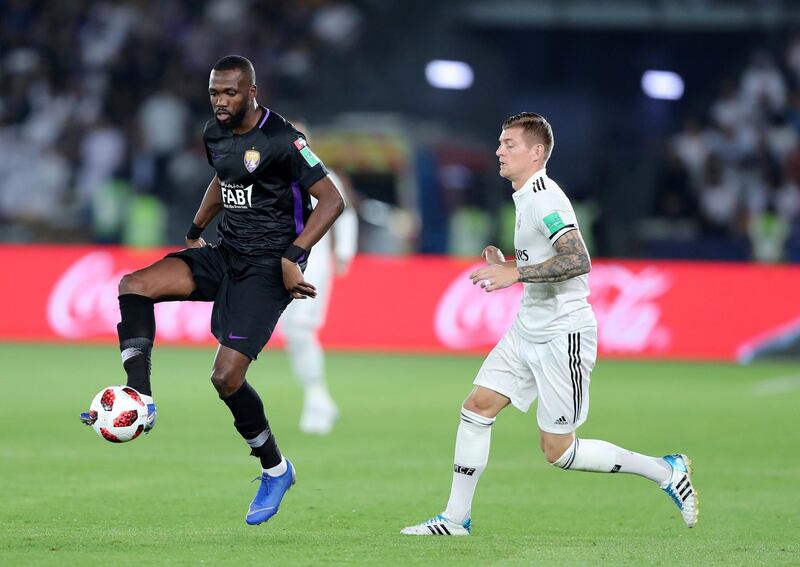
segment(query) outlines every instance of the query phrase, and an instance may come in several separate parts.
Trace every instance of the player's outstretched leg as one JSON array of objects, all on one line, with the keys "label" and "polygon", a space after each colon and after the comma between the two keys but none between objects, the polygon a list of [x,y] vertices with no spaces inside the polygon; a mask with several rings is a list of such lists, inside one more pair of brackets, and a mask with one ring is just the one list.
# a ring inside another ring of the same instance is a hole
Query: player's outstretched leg
[{"label": "player's outstretched leg", "polygon": [[[148,415],[144,428],[145,434],[153,429],[156,421],[157,409],[153,399],[150,381],[151,365],[151,354],[156,330],[155,326],[154,305],[156,300],[188,298],[196,287],[191,270],[184,260],[167,257],[145,268],[124,276],[119,283],[119,302],[121,321],[117,326],[122,361],[127,377],[127,385],[137,391],[148,408]],[[80,416],[84,423],[91,425],[93,419],[87,412]]]},{"label": "player's outstretched leg", "polygon": [[302,432],[310,434],[326,435],[330,433],[339,415],[339,409],[331,396],[325,379],[324,354],[318,338],[315,326],[288,320],[284,330],[290,362],[294,373],[298,378],[304,389],[304,402],[299,427]]},{"label": "player's outstretched leg", "polygon": [[246,516],[246,522],[251,525],[264,523],[277,514],[284,495],[295,482],[296,476],[293,464],[281,455],[265,414],[263,404],[258,394],[245,379],[245,374],[250,362],[248,356],[221,345],[215,360],[212,381],[220,396],[232,413],[235,427],[251,449],[251,454],[259,458],[262,469],[259,488],[248,509]]},{"label": "player's outstretched leg", "polygon": [[[124,368],[127,375],[127,385],[137,391],[148,408],[148,416],[143,428],[144,433],[149,433],[155,425],[157,414],[157,408],[152,396],[150,383],[151,361],[151,354],[155,332],[154,303],[152,299],[138,294],[124,293],[119,296],[119,303],[122,320],[117,326],[121,356]],[[85,424],[90,425],[95,421],[89,413],[82,413],[80,417]]]},{"label": "player's outstretched leg", "polygon": [[[609,473],[627,473],[639,475],[655,482],[672,498],[680,510],[684,521],[689,528],[693,527],[697,521],[699,509],[698,497],[690,478],[691,472],[689,459],[684,455],[669,455],[661,458],[644,455],[627,450],[602,440],[580,439],[572,435],[559,435],[542,432],[542,444],[547,460],[552,464],[565,470],[574,470]],[[564,451],[564,444],[568,445]]]},{"label": "player's outstretched leg", "polygon": [[471,533],[471,521],[470,517],[472,501],[478,481],[488,462],[491,437],[491,428],[495,420],[484,416],[462,407],[456,441],[454,470],[450,496],[447,506],[444,512],[419,524],[406,527],[400,533],[407,535],[446,535],[465,536]]},{"label": "player's outstretched leg", "polygon": [[[122,362],[127,375],[127,385],[138,392],[148,408],[148,416],[143,429],[145,434],[149,433],[155,426],[157,415],[157,408],[152,396],[152,392],[150,380],[151,370],[151,356],[155,335],[154,300],[148,297],[132,293],[126,293],[119,296],[121,321],[117,326]],[[121,290],[125,290],[124,279],[120,286]]]}]

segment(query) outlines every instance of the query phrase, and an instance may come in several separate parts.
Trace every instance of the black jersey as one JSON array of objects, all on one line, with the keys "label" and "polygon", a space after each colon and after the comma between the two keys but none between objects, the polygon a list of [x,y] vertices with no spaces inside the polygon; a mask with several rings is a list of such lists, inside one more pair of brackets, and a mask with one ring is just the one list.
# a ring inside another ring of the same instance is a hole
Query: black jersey
[{"label": "black jersey", "polygon": [[303,135],[281,116],[261,106],[263,114],[254,128],[243,134],[234,134],[232,130],[221,128],[214,118],[206,123],[203,134],[208,161],[216,171],[220,182],[224,217],[217,228],[221,243],[241,254],[250,257],[266,256],[279,258],[303,229],[312,209],[308,188],[328,174],[325,167],[308,146]]}]

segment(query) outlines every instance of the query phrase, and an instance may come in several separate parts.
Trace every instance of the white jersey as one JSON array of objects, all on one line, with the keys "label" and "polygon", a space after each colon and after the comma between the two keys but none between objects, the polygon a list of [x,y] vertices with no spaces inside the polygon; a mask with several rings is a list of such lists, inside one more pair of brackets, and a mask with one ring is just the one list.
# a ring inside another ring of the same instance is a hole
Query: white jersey
[{"label": "white jersey", "polygon": [[[304,275],[305,279],[316,286],[318,296],[314,299],[296,300],[291,302],[284,312],[280,320],[282,330],[287,333],[298,327],[317,329],[323,325],[326,313],[334,272],[333,260],[347,264],[351,262],[357,251],[358,231],[358,219],[352,205],[348,204],[332,226],[315,245],[309,258]],[[329,175],[338,187],[342,187],[342,182],[332,171]],[[317,200],[311,196],[312,205],[316,206]]]},{"label": "white jersey", "polygon": [[[545,168],[534,174],[522,187],[514,192],[513,197],[516,209],[515,247],[516,265],[522,267],[541,263],[556,255],[553,245],[560,236],[578,228],[576,218],[571,203],[558,184],[547,176]],[[513,325],[514,329],[530,342],[546,342],[565,334],[596,325],[593,311],[587,300],[589,294],[588,275],[581,275],[564,281],[552,283],[524,283],[524,292],[520,308]]]},{"label": "white jersey", "polygon": [[[358,219],[350,203],[346,203],[345,209],[335,222],[331,229],[326,231],[315,246],[315,250],[319,250],[323,254],[327,254],[331,251],[338,262],[350,263],[357,252],[358,236]],[[329,171],[328,175],[337,187],[343,187],[341,179],[333,171]],[[317,204],[317,199],[311,195],[311,203],[314,208]],[[331,234],[335,238],[331,247]],[[312,253],[311,257],[316,256]]]}]

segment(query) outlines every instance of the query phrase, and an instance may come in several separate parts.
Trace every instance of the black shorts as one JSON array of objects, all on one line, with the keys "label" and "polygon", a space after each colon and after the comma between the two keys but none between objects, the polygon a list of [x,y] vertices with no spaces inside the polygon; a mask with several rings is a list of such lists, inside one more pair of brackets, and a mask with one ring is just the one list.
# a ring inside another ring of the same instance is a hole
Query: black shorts
[{"label": "black shorts", "polygon": [[214,302],[211,319],[211,331],[220,344],[242,353],[251,359],[255,359],[271,337],[279,318],[292,299],[284,285],[280,258],[259,258],[256,265],[222,245],[208,245],[201,248],[189,248],[166,255],[184,260],[191,269],[196,288],[187,300]]}]

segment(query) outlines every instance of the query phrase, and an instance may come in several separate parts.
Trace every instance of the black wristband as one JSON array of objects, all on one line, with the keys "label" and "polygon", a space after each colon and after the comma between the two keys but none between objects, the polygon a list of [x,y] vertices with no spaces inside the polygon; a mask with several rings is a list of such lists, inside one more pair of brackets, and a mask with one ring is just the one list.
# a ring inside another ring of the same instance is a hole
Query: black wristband
[{"label": "black wristband", "polygon": [[197,225],[193,222],[190,228],[187,232],[186,237],[187,240],[195,240],[199,239],[203,232],[204,228]]},{"label": "black wristband", "polygon": [[292,262],[296,263],[303,259],[307,256],[308,252],[304,249],[292,243],[284,252],[282,257],[287,259]]}]

